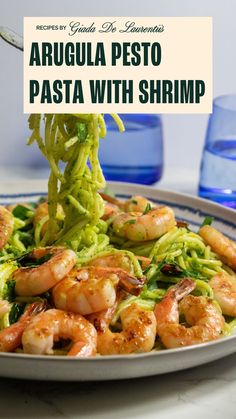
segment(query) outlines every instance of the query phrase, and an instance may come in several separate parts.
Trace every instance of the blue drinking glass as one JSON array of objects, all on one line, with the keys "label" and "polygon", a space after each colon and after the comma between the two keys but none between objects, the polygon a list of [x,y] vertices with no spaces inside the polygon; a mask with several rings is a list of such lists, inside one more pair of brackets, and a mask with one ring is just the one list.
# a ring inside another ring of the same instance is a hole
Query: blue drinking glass
[{"label": "blue drinking glass", "polygon": [[205,142],[202,157],[200,173],[199,194],[201,197],[209,199],[232,208],[236,208],[236,95],[224,95],[216,98],[213,103],[213,112],[209,119]]},{"label": "blue drinking glass", "polygon": [[162,122],[159,115],[143,114],[119,114],[125,126],[125,132],[121,134],[118,129],[116,124],[110,116],[106,114],[105,118],[108,131],[105,139],[100,141],[99,157],[106,180],[112,180],[136,183],[145,184],[152,184],[160,180],[163,170],[163,149],[162,126]]}]

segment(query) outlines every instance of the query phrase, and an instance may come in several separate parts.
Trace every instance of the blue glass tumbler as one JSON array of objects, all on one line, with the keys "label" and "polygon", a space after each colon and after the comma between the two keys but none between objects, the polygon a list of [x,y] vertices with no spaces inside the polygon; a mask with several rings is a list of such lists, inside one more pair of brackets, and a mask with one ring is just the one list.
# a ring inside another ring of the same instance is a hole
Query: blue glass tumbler
[{"label": "blue glass tumbler", "polygon": [[209,119],[205,142],[202,157],[200,173],[199,192],[200,196],[214,201],[226,206],[236,209],[236,95],[226,95],[215,98],[213,105],[213,112]]},{"label": "blue glass tumbler", "polygon": [[125,126],[125,133],[120,133],[116,124],[110,116],[106,114],[105,118],[108,131],[105,139],[101,139],[100,144],[99,156],[101,164],[106,180],[111,180],[145,184],[152,184],[156,182],[161,178],[163,170],[163,149],[162,126],[162,122],[159,115],[143,114],[119,114]]}]

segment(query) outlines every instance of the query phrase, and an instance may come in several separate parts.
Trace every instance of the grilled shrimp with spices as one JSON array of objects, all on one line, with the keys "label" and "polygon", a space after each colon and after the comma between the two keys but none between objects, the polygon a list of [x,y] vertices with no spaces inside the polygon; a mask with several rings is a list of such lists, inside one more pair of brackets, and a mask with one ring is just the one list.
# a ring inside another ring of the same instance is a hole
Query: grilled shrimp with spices
[{"label": "grilled shrimp with spices", "polygon": [[143,196],[137,195],[132,196],[131,198],[125,201],[122,201],[116,198],[115,198],[103,193],[100,193],[105,202],[105,207],[104,214],[102,218],[106,220],[112,216],[113,216],[122,211],[127,212],[141,212],[143,213],[148,210],[156,208],[156,204],[155,204]]},{"label": "grilled shrimp with spices", "polygon": [[136,196],[133,196],[124,203],[124,211],[127,212],[140,212],[144,213],[146,211],[153,209],[157,207],[156,204],[155,204],[146,198],[142,196],[138,195],[134,195]]},{"label": "grilled shrimp with spices", "polygon": [[199,235],[203,238],[204,242],[209,245],[212,249],[219,257],[224,263],[230,267],[236,272],[236,243],[229,239],[216,229],[208,225],[204,225],[206,226],[201,227],[199,231]]},{"label": "grilled shrimp with spices", "polygon": [[112,204],[127,212],[133,211],[137,211],[144,212],[148,204],[152,207],[157,206],[151,201],[144,197],[140,195],[134,195],[130,198],[124,201],[114,197],[102,192],[100,192],[100,194],[104,201]]},{"label": "grilled shrimp with spices", "polygon": [[65,278],[61,281],[53,288],[52,293],[53,300],[56,307],[63,310],[67,310],[85,315],[103,310],[113,306],[116,300],[116,289],[118,284],[129,292],[138,293],[143,286],[143,282],[130,275],[125,271],[119,268],[114,268],[89,266],[74,270]]},{"label": "grilled shrimp with spices", "polygon": [[122,310],[120,315],[122,327],[122,331],[114,333],[109,328],[109,323],[102,331],[98,331],[98,336],[97,351],[102,355],[125,354],[147,352],[151,351],[155,343],[156,331],[156,321],[154,313],[143,309],[135,303],[133,303]]},{"label": "grilled shrimp with spices", "polygon": [[29,324],[24,331],[22,338],[23,349],[25,353],[34,354],[53,354],[53,346],[55,342],[61,339],[70,339],[73,344],[67,355],[71,356],[88,357],[92,356],[96,354],[97,334],[93,325],[82,316],[78,314],[70,313],[56,309],[51,309],[36,316]]},{"label": "grilled shrimp with spices", "polygon": [[114,231],[117,236],[123,237],[133,241],[145,241],[157,239],[167,232],[173,228],[176,224],[175,218],[173,210],[169,207],[165,206],[160,206],[160,207],[152,209],[145,214],[138,212],[123,213],[119,214],[113,219],[112,226]]},{"label": "grilled shrimp with spices", "polygon": [[[225,322],[223,317],[216,304],[210,298],[203,296],[196,297],[192,295],[188,295],[195,287],[195,282],[189,279],[185,279],[169,290],[161,302],[156,304],[154,312],[157,320],[157,332],[163,344],[167,348],[174,348],[198,344],[216,339],[220,336]],[[187,327],[183,325],[179,324],[179,314],[184,314],[186,322],[192,327]]]},{"label": "grilled shrimp with spices", "polygon": [[10,237],[13,232],[14,224],[14,218],[12,214],[9,210],[2,206],[0,206],[0,250],[4,248],[8,241]]},{"label": "grilled shrimp with spices", "polygon": [[47,291],[68,274],[77,262],[77,257],[74,251],[61,247],[50,247],[46,248],[42,248],[34,249],[29,256],[36,261],[48,256],[51,258],[37,267],[22,267],[13,272],[12,278],[16,281],[15,290],[16,294],[20,296],[37,296]]},{"label": "grilled shrimp with spices", "polygon": [[124,253],[120,252],[115,252],[113,253],[93,258],[92,260],[88,262],[88,266],[94,266],[116,268],[120,268],[126,271],[132,275],[134,274],[134,269],[133,264],[129,256]]},{"label": "grilled shrimp with spices", "polygon": [[219,273],[210,279],[209,284],[212,288],[215,300],[218,302],[222,310],[223,314],[231,316],[236,317],[236,275],[230,275],[225,272],[221,272],[223,273]]}]

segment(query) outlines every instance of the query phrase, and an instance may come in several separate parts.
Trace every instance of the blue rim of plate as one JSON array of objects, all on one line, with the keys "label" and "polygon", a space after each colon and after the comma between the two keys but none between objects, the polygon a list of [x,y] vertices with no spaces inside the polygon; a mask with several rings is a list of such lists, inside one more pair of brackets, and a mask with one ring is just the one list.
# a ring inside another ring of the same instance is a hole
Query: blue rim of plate
[{"label": "blue rim of plate", "polygon": [[[19,199],[23,199],[25,200],[33,198],[36,200],[47,195],[47,192],[29,192],[25,193],[0,194],[0,204],[5,205],[11,203],[11,199],[14,201]],[[199,216],[203,219],[207,216],[212,215],[208,212],[203,211],[200,209],[194,209],[192,206],[180,204],[166,200],[161,199],[161,200],[153,198],[154,197],[149,197],[154,203],[164,205],[171,206],[179,209],[180,210],[186,210],[195,215]],[[228,226],[232,228],[236,228],[236,222],[227,221],[223,218],[218,216],[214,216],[214,220]],[[179,217],[175,217],[179,220],[183,220],[190,224],[200,227],[201,223],[185,217]],[[121,199],[124,199],[131,196],[129,193],[125,194],[117,193],[116,196]],[[196,197],[192,197],[205,202],[209,202],[209,201]],[[186,197],[191,197],[190,195],[179,193]],[[233,237],[228,235],[231,239],[235,239]],[[222,207],[221,205],[215,204],[217,206]],[[152,190],[150,187],[150,193]],[[236,212],[235,215],[236,218]]]}]

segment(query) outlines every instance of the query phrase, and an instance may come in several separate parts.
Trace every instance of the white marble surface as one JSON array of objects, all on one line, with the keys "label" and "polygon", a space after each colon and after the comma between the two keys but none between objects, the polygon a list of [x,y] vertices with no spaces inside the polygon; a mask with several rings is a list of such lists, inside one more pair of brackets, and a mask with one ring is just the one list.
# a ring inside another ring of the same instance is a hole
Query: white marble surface
[{"label": "white marble surface", "polygon": [[[47,418],[53,419],[65,417],[70,418],[98,419],[125,418],[150,419],[154,418],[169,419],[192,419],[201,417],[211,419],[236,418],[236,354],[210,364],[181,372],[147,378],[123,381],[86,383],[65,383],[28,381],[0,378],[0,418]],[[166,189],[173,189],[188,193],[196,193],[197,181],[197,173],[189,170],[178,171],[173,168],[157,186]],[[36,178],[35,174],[21,169],[16,169],[12,171],[0,170],[0,179],[7,181],[18,179],[20,183],[26,178]],[[38,173],[38,177],[44,178],[44,172]]]},{"label": "white marble surface", "polygon": [[0,379],[0,418],[48,418],[53,419],[65,417],[70,418],[91,419],[129,418],[146,419],[158,418],[165,419],[187,419],[191,418],[226,419],[236,418],[236,400],[235,396],[236,388],[236,355],[232,355],[219,361],[197,368],[175,373],[147,378],[123,381],[86,383],[65,383],[43,382]]}]

